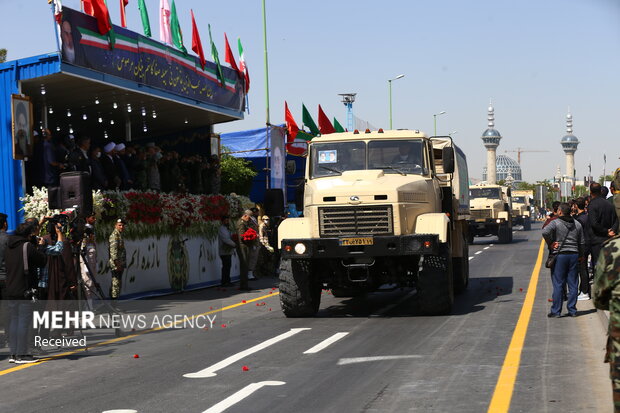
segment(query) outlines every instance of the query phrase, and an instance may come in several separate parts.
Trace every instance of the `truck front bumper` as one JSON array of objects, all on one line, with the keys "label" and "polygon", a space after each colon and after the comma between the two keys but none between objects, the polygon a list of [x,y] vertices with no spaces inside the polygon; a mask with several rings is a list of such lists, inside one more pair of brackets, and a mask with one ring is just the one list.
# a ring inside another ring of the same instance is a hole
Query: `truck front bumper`
[{"label": "truck front bumper", "polygon": [[497,235],[498,231],[500,225],[504,225],[507,221],[503,218],[495,219],[490,219],[488,218],[484,220],[472,220],[468,221],[469,225],[470,233],[482,236],[490,234]]},{"label": "truck front bumper", "polygon": [[362,236],[331,238],[301,239],[283,239],[280,252],[282,258],[289,259],[314,258],[348,258],[364,256],[371,257],[418,255],[434,255],[438,254],[440,243],[438,234],[414,234],[416,235],[393,236]]}]

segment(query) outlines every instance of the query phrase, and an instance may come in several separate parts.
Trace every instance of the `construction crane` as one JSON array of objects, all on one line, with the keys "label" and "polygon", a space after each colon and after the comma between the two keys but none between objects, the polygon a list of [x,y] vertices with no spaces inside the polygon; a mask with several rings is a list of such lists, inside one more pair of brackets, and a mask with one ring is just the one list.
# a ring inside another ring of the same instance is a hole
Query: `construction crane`
[{"label": "construction crane", "polygon": [[517,161],[520,166],[521,162],[521,153],[526,152],[550,152],[547,150],[529,150],[521,148],[517,148],[516,150],[506,150],[505,153],[509,153],[510,152],[515,153],[516,151],[517,155]]}]

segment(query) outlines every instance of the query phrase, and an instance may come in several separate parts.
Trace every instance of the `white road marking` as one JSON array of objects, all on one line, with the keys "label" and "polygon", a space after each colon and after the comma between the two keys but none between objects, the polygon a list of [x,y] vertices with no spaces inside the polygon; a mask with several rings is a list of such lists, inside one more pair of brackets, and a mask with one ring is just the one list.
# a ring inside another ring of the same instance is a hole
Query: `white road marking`
[{"label": "white road marking", "polygon": [[484,246],[483,250],[486,250],[490,248],[489,246],[485,247]]},{"label": "white road marking", "polygon": [[220,413],[249,396],[256,391],[263,387],[268,386],[280,386],[287,383],[280,381],[263,381],[256,383],[252,383],[203,412],[204,413]]},{"label": "white road marking", "polygon": [[138,411],[137,410],[129,409],[116,409],[112,410],[108,410],[101,412],[104,413],[138,413]]},{"label": "white road marking", "polygon": [[471,256],[467,259],[470,260],[471,260],[475,257]]},{"label": "white road marking", "polygon": [[309,349],[304,352],[303,354],[312,354],[317,353],[335,342],[343,338],[350,333],[346,332],[340,332],[333,335],[320,343]]},{"label": "white road marking", "polygon": [[490,247],[494,246],[494,244],[489,244]]},{"label": "white road marking", "polygon": [[347,358],[343,358],[339,359],[337,365],[344,365],[360,363],[368,362],[381,361],[393,360],[402,359],[407,359],[422,358],[422,355],[394,355],[390,356],[381,356],[367,357]]},{"label": "white road marking", "polygon": [[183,377],[190,378],[204,378],[217,376],[215,372],[232,364],[250,355],[266,348],[281,341],[306,330],[310,330],[312,328],[294,328],[289,331],[261,343],[243,351],[233,355],[211,366],[197,372],[184,374]]},{"label": "white road marking", "polygon": [[477,255],[482,253],[482,251],[477,251],[475,254]]},{"label": "white road marking", "polygon": [[417,293],[417,290],[413,290],[404,296],[396,302],[389,305],[381,309],[375,313],[370,315],[370,317],[379,317],[389,311]]}]

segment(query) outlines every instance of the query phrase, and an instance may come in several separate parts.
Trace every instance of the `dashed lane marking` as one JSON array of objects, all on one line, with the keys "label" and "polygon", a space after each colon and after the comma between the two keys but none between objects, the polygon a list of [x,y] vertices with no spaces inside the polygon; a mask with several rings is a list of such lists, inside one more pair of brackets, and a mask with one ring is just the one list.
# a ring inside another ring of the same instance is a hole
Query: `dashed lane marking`
[{"label": "dashed lane marking", "polygon": [[471,260],[475,257],[471,256],[467,259],[470,260]]},{"label": "dashed lane marking", "polygon": [[505,359],[489,406],[488,413],[507,413],[509,410],[512,396],[520,364],[521,355],[534,303],[539,275],[543,258],[545,245],[544,240],[541,240],[537,259],[533,270],[531,276],[526,295]]},{"label": "dashed lane marking", "polygon": [[[3,370],[0,370],[0,376],[31,367],[38,366],[55,359],[61,358],[88,350],[84,348],[80,348],[74,350],[47,357],[36,363],[30,364],[24,364]],[[165,329],[184,321],[180,319],[180,321],[164,325],[164,326],[137,332],[129,335],[93,344],[88,346],[88,349],[90,349],[107,345],[134,338],[140,335]],[[204,316],[224,311],[248,304],[257,301],[262,300],[279,295],[279,291],[275,292],[242,302],[234,304],[218,309],[188,317],[189,320],[200,316]]]},{"label": "dashed lane marking", "polygon": [[326,339],[320,343],[305,351],[303,354],[312,354],[317,353],[330,345],[343,338],[350,333],[346,332],[339,332]]},{"label": "dashed lane marking", "polygon": [[365,357],[347,358],[343,358],[339,359],[337,365],[345,365],[361,363],[369,362],[384,361],[404,359],[413,359],[422,358],[422,355],[390,355],[388,356],[379,356]]},{"label": "dashed lane marking", "polygon": [[207,378],[216,376],[216,371],[220,370],[252,354],[262,350],[281,341],[293,336],[303,331],[309,330],[312,328],[294,328],[286,332],[263,342],[241,352],[235,354],[211,366],[197,372],[184,374],[183,377],[190,378]]},{"label": "dashed lane marking", "polygon": [[483,250],[486,250],[490,248],[489,246],[485,247],[484,246]]},{"label": "dashed lane marking", "polygon": [[219,413],[223,412],[229,408],[252,394],[263,387],[268,386],[280,386],[286,384],[286,382],[278,381],[264,381],[256,383],[252,383],[203,412],[204,413]]},{"label": "dashed lane marking", "polygon": [[482,253],[482,251],[478,251],[474,254],[477,255]]}]

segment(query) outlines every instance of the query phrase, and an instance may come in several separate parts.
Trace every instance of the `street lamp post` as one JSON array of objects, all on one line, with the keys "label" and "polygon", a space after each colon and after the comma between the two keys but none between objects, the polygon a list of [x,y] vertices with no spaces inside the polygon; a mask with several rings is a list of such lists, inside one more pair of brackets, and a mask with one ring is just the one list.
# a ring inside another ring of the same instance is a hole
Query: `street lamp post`
[{"label": "street lamp post", "polygon": [[446,111],[442,111],[436,114],[433,114],[434,120],[434,136],[437,136],[437,125],[436,120],[437,116],[441,115],[446,113]]},{"label": "street lamp post", "polygon": [[391,131],[392,127],[392,81],[403,78],[405,76],[404,74],[400,74],[394,78],[388,80],[389,90],[389,128]]}]

